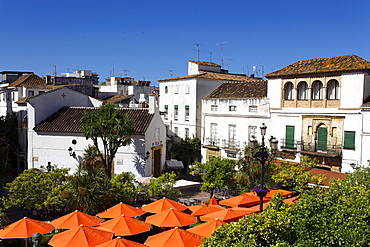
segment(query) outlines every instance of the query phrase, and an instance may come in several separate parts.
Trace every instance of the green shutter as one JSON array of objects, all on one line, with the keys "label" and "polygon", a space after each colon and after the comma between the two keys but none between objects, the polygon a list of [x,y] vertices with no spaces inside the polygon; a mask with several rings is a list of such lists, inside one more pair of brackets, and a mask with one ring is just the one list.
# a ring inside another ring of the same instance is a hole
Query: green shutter
[{"label": "green shutter", "polygon": [[174,108],[177,109],[178,109],[178,105],[175,105]]},{"label": "green shutter", "polygon": [[293,126],[286,126],[286,136],[285,147],[288,148],[294,148],[294,137],[295,127]]},{"label": "green shutter", "polygon": [[164,108],[167,109],[168,109],[168,105],[165,105]]},{"label": "green shutter", "polygon": [[185,105],[185,109],[189,109],[189,106],[187,105]]},{"label": "green shutter", "polygon": [[318,128],[317,145],[317,150],[326,151],[327,149],[327,128],[325,127],[320,127]]},{"label": "green shutter", "polygon": [[344,131],[344,147],[342,148],[347,149],[355,149],[355,132],[353,131]]}]

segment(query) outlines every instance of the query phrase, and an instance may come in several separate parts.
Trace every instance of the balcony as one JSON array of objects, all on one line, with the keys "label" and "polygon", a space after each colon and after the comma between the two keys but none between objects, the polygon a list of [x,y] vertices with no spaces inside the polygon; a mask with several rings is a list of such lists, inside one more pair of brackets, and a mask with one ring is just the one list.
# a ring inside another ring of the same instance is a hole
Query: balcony
[{"label": "balcony", "polygon": [[205,144],[203,145],[207,146],[218,147],[220,146],[220,139],[218,138],[206,138]]},{"label": "balcony", "polygon": [[223,139],[222,142],[222,146],[223,148],[234,149],[239,149],[240,147],[240,143],[239,141],[231,140],[227,140]]},{"label": "balcony", "polygon": [[318,150],[317,147],[316,143],[312,142],[302,142],[294,140],[294,142],[290,141],[286,141],[286,139],[281,139],[281,149],[288,151],[296,151],[305,154],[321,156],[325,156],[332,157],[341,156],[342,154],[342,145],[330,145],[330,143],[325,144],[324,146],[320,145],[322,150]]}]

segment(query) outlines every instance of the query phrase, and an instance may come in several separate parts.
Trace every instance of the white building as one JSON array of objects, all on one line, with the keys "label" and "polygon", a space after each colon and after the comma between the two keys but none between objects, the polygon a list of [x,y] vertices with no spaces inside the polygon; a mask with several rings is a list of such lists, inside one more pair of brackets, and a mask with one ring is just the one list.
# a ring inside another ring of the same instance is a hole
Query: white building
[{"label": "white building", "polygon": [[189,61],[188,64],[188,75],[186,76],[164,79],[159,80],[160,86],[160,110],[164,113],[163,116],[164,121],[168,128],[170,134],[183,138],[188,137],[201,137],[202,129],[202,98],[204,98],[224,82],[226,81],[241,82],[253,81],[257,78],[251,78],[241,74],[232,74],[225,70],[221,69],[221,66],[211,62]]},{"label": "white building", "polygon": [[270,101],[271,124],[269,128],[272,134],[277,136],[282,150],[284,158],[299,161],[301,155],[306,155],[312,158],[316,158],[321,166],[336,171],[347,172],[352,170],[351,166],[366,165],[370,159],[370,154],[367,150],[370,144],[369,137],[370,129],[366,126],[370,124],[368,113],[368,105],[362,105],[369,100],[370,92],[370,62],[354,55],[302,60],[276,71],[265,75],[268,80],[268,97]]},{"label": "white building", "polygon": [[[83,158],[84,150],[92,142],[84,137],[81,128],[81,119],[85,111],[92,111],[102,104],[101,101],[66,88],[62,88],[28,99],[27,103],[28,113],[28,152],[27,156],[28,168],[37,168],[42,166],[46,167],[48,163],[56,164],[60,167],[70,168],[72,172],[76,170]],[[131,145],[119,148],[114,161],[114,173],[118,174],[124,171],[128,171],[133,173],[137,176],[143,176],[160,175],[165,162],[165,142],[166,138],[165,127],[159,113],[156,101],[156,95],[151,95],[149,101],[150,108],[125,109],[121,109],[123,113],[127,113],[134,122],[134,135],[132,136],[133,142]],[[72,152],[72,157],[69,153],[70,148]]]},{"label": "white building", "polygon": [[252,135],[260,139],[260,134],[259,127],[264,123],[270,126],[269,106],[267,96],[267,82],[258,80],[249,82],[226,82],[222,84],[210,94],[202,100],[202,117],[203,121],[202,146],[202,151],[203,163],[208,162],[210,158],[215,157],[236,159],[241,157],[244,153],[244,148],[248,145],[248,141]]}]

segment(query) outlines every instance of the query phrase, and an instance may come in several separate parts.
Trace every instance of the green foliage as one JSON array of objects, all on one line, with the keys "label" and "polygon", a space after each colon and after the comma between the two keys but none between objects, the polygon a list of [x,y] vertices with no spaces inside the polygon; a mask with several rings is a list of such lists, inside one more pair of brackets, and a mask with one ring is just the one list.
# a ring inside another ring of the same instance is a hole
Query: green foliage
[{"label": "green foliage", "polygon": [[173,188],[176,182],[176,174],[173,172],[170,173],[165,173],[155,179],[151,179],[149,184],[148,185],[148,189],[147,191],[149,196],[154,197],[160,198],[161,197],[175,195],[181,195],[181,191],[177,189]]},{"label": "green foliage", "polygon": [[280,165],[278,174],[272,176],[273,180],[277,183],[281,184],[285,188],[292,191],[297,192],[301,192],[307,187],[307,183],[314,181],[318,184],[321,184],[323,179],[325,179],[324,175],[316,176],[312,176],[308,171],[315,167],[316,167],[316,160],[312,160],[306,156],[303,156],[300,163],[284,162]]},{"label": "green foliage", "polygon": [[318,186],[309,191],[304,191],[300,196],[298,202],[292,205],[284,204],[279,197],[274,197],[266,210],[259,214],[252,214],[234,224],[228,224],[221,227],[209,238],[205,239],[203,246],[322,246],[332,247],[337,246],[370,246],[370,226],[369,222],[370,216],[370,173],[368,169],[363,170],[359,170],[342,181],[331,181],[330,191],[323,189]]},{"label": "green foliage", "polygon": [[123,172],[120,174],[116,175],[112,177],[111,181],[113,186],[117,191],[119,193],[120,201],[126,203],[130,204],[134,200],[138,190],[137,183],[135,179],[135,175],[130,172]]},{"label": "green foliage", "polygon": [[59,169],[52,165],[49,172],[43,173],[32,169],[26,170],[16,178],[11,183],[7,184],[8,194],[7,202],[9,206],[18,206],[28,210],[37,209],[42,209],[59,208],[64,206],[64,201],[59,196],[65,185],[65,179],[69,169]]},{"label": "green foliage", "polygon": [[196,138],[187,138],[178,143],[173,143],[170,151],[172,155],[172,158],[182,161],[185,166],[190,164],[191,162],[195,160],[199,160],[201,157],[201,142],[199,138],[195,137]]},{"label": "green foliage", "polygon": [[224,189],[228,189],[229,187],[233,186],[234,182],[235,170],[236,162],[233,160],[227,159],[213,158],[206,163],[197,162],[190,167],[192,175],[196,174],[200,175],[203,181],[202,185],[201,190],[211,189],[212,193],[210,194],[212,198],[214,189],[220,190]]},{"label": "green foliage", "polygon": [[[89,112],[85,112],[84,116],[81,120],[82,124],[82,129],[86,138],[90,138],[93,142],[102,161],[107,175],[111,177],[113,162],[115,156],[119,147],[128,145],[132,142],[131,137],[134,131],[132,120],[128,118],[128,114],[122,115],[120,109],[114,108],[114,104],[108,103],[102,105],[99,109]],[[99,146],[99,140],[101,141],[102,147]]]}]

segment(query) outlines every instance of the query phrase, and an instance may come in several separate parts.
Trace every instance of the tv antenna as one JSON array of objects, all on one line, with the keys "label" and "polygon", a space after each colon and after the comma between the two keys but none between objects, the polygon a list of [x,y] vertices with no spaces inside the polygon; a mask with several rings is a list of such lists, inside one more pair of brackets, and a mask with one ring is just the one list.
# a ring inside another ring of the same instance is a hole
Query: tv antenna
[{"label": "tv antenna", "polygon": [[226,41],[222,42],[215,44],[220,46],[220,48],[222,55],[222,60],[221,58],[222,64],[222,68],[224,65],[224,55],[223,44],[227,43],[229,41]]},{"label": "tv antenna", "polygon": [[52,73],[55,77],[57,74],[57,66],[55,65],[49,64],[54,67],[54,71]]},{"label": "tv antenna", "polygon": [[213,53],[210,51],[209,50],[210,56],[210,63],[212,60],[212,55],[215,53]]},{"label": "tv antenna", "polygon": [[126,76],[129,74],[126,72],[130,72],[131,71],[124,69],[125,75]]},{"label": "tv antenna", "polygon": [[174,70],[168,70],[170,73],[170,77],[174,76],[172,74],[172,72],[176,71]]},{"label": "tv antenna", "polygon": [[262,71],[262,78],[264,75],[264,66],[259,63],[258,63],[260,67],[261,65]]},{"label": "tv antenna", "polygon": [[228,69],[230,69],[230,62],[235,59],[229,58],[228,59]]},{"label": "tv antenna", "polygon": [[195,43],[193,45],[197,46],[197,50],[196,48],[197,54],[197,61],[200,61],[200,52],[204,52],[200,50],[199,47],[200,46],[203,44]]}]

